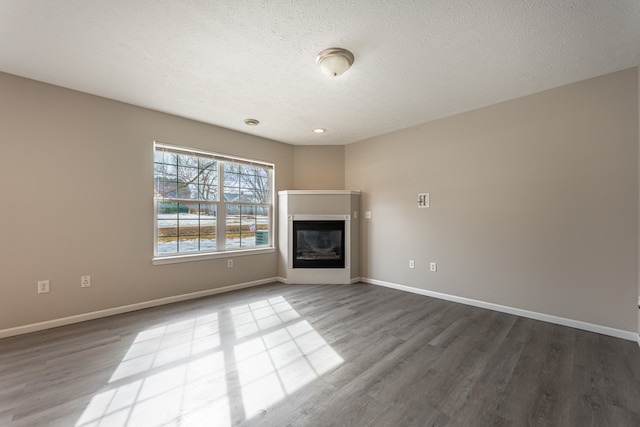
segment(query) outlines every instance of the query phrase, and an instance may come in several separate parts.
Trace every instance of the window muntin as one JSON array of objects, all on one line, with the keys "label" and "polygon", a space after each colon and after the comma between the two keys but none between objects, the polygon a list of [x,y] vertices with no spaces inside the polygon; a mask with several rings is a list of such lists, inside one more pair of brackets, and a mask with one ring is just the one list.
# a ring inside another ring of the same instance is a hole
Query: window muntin
[{"label": "window muntin", "polygon": [[[155,257],[164,257],[233,251],[272,247],[272,197],[273,165],[156,143],[154,159]],[[224,230],[224,234],[218,234],[217,230]]]}]

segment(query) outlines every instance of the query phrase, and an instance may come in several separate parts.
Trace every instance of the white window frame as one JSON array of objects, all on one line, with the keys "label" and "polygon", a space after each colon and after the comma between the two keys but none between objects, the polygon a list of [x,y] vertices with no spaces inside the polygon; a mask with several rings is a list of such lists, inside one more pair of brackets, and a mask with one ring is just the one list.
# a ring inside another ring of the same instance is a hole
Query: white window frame
[{"label": "white window frame", "polygon": [[[187,199],[176,197],[165,198],[154,190],[153,245],[153,255],[152,263],[156,265],[230,257],[262,254],[275,252],[274,223],[275,175],[275,165],[267,162],[222,154],[181,146],[154,141],[153,147],[154,169],[154,182],[155,180],[155,153],[160,148],[175,153],[190,156],[196,156],[214,159],[218,162],[218,191],[216,200]],[[202,203],[216,206],[216,250],[164,254],[158,252],[158,204],[168,201],[178,203]],[[226,217],[228,205],[251,206],[261,205],[268,209],[268,245],[226,249]],[[264,203],[233,201],[224,201],[224,162],[262,167],[266,168],[269,174],[269,203]]]}]

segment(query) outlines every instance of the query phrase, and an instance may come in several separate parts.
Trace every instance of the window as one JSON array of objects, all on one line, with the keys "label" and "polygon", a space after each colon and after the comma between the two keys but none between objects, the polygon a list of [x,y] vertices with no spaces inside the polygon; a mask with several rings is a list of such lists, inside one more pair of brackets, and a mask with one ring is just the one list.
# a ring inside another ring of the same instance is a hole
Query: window
[{"label": "window", "polygon": [[197,255],[208,255],[233,251],[247,251],[272,248],[273,165],[256,161],[231,157],[163,144],[156,142],[154,146],[154,181],[155,243],[154,260]]}]

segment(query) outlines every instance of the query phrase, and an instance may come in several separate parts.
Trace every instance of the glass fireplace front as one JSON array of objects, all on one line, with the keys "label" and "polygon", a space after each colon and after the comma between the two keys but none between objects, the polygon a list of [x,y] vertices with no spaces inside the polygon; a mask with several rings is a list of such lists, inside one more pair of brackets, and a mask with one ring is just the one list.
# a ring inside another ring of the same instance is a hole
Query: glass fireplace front
[{"label": "glass fireplace front", "polygon": [[345,224],[344,220],[310,220],[296,221],[293,221],[293,268],[345,268]]}]

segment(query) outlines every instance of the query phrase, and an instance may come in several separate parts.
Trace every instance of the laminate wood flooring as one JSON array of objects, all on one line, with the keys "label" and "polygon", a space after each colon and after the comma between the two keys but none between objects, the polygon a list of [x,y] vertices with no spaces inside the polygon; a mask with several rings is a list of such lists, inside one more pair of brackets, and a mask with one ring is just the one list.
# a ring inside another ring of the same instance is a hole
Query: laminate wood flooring
[{"label": "laminate wood flooring", "polygon": [[164,306],[0,340],[0,426],[23,427],[46,426],[107,427],[130,426],[577,426],[640,426],[640,350],[637,343],[506,314],[370,285],[270,285]]}]

